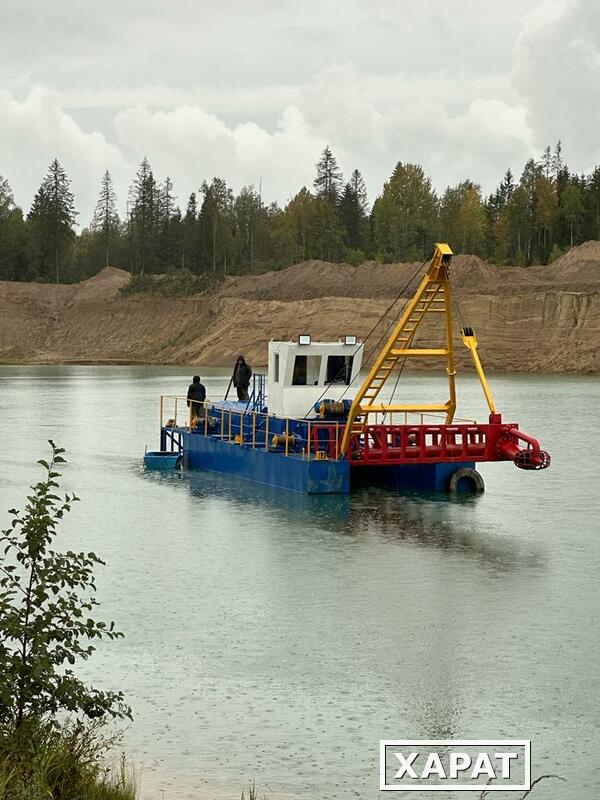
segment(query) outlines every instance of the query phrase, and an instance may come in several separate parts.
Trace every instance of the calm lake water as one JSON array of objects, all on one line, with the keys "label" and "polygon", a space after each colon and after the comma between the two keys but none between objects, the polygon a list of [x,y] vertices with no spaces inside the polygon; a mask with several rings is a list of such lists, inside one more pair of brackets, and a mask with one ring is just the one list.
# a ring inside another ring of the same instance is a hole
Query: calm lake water
[{"label": "calm lake water", "polygon": [[[101,687],[124,690],[136,717],[125,738],[131,759],[142,766],[142,797],[154,800],[239,798],[243,784],[253,780],[271,798],[329,799],[378,796],[378,744],[380,738],[531,738],[534,775],[560,773],[568,783],[543,782],[531,797],[580,800],[598,798],[600,713],[600,557],[599,378],[491,376],[496,399],[505,416],[540,438],[554,458],[550,470],[531,474],[507,464],[482,466],[487,493],[458,500],[366,490],[346,498],[297,496],[199,473],[173,477],[142,472],[143,446],[158,447],[158,395],[185,392],[193,371],[176,367],[0,367],[0,412],[4,442],[0,511],[22,504],[27,486],[36,479],[35,459],[46,455],[46,439],[53,438],[69,451],[62,487],[75,490],[82,499],[63,526],[61,547],[93,549],[108,562],[99,577],[100,612],[127,634],[124,640],[101,646],[84,673]],[[477,384],[467,377],[459,384],[460,415],[486,417]],[[221,396],[228,380],[224,370],[202,370],[209,396]],[[433,378],[404,376],[407,391],[432,397]]]}]

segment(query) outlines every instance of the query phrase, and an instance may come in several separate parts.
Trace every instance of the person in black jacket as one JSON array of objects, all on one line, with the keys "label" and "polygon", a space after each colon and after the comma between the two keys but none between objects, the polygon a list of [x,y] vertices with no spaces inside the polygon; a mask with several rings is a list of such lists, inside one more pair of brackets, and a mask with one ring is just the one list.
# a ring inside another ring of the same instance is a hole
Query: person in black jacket
[{"label": "person in black jacket", "polygon": [[200,376],[195,375],[188,389],[187,398],[187,404],[192,410],[192,418],[198,417],[201,412],[202,406],[206,398],[206,391],[204,386],[200,381]]},{"label": "person in black jacket", "polygon": [[249,399],[248,390],[252,373],[250,366],[245,361],[243,355],[239,355],[234,368],[233,377],[233,384],[237,390],[238,400],[242,402],[248,402]]}]

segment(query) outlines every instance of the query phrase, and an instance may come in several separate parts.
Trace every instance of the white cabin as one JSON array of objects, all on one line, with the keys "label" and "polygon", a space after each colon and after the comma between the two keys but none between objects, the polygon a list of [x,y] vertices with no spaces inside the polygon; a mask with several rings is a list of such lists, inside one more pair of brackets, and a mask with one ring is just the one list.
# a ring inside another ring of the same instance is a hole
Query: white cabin
[{"label": "white cabin", "polygon": [[268,351],[268,412],[277,416],[301,418],[314,415],[313,406],[319,399],[352,399],[358,385],[355,379],[360,371],[364,345],[353,337],[335,342],[311,342],[309,336],[300,336],[297,342],[270,341]]}]

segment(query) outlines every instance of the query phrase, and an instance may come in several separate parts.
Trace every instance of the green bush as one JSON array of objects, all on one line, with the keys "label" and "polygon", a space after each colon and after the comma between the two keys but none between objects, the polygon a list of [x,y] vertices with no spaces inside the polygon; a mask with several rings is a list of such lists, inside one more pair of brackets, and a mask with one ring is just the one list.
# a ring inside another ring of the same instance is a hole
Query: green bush
[{"label": "green bush", "polygon": [[0,800],[133,800],[136,788],[123,767],[116,775],[104,768],[105,757],[114,746],[119,737],[106,734],[105,721],[132,717],[121,692],[102,691],[86,685],[73,673],[72,666],[79,660],[88,658],[95,651],[91,641],[122,637],[113,624],[94,620],[91,615],[96,607],[94,569],[104,563],[93,553],[54,550],[58,525],[78,499],[75,495],[58,496],[58,465],[65,462],[62,449],[51,443],[51,459],[38,461],[46,474],[32,488],[23,511],[11,509],[12,524],[0,534]]},{"label": "green bush", "polygon": [[161,274],[133,275],[128,284],[121,289],[120,293],[125,296],[139,295],[165,297],[177,297],[193,295],[209,291],[215,288],[220,281],[214,275],[196,275],[188,270],[179,270]]},{"label": "green bush", "polygon": [[366,258],[364,253],[362,250],[354,248],[347,248],[344,253],[344,260],[351,265],[356,267],[360,265],[365,262]]},{"label": "green bush", "polygon": [[560,248],[556,243],[553,247],[548,260],[548,264],[554,261],[564,254],[567,250]]}]

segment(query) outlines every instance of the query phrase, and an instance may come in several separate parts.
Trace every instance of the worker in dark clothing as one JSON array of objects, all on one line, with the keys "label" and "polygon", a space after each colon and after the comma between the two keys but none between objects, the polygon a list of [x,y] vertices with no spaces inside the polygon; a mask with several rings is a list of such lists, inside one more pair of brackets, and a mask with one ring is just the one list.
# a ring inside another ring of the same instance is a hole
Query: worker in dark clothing
[{"label": "worker in dark clothing", "polygon": [[191,409],[192,418],[196,418],[201,414],[202,406],[206,398],[206,391],[204,386],[200,381],[200,376],[195,375],[188,389],[187,398],[187,404]]},{"label": "worker in dark clothing", "polygon": [[243,355],[239,355],[234,368],[233,377],[233,384],[237,390],[238,400],[242,402],[248,402],[249,399],[248,390],[252,373],[250,366],[245,361]]}]

